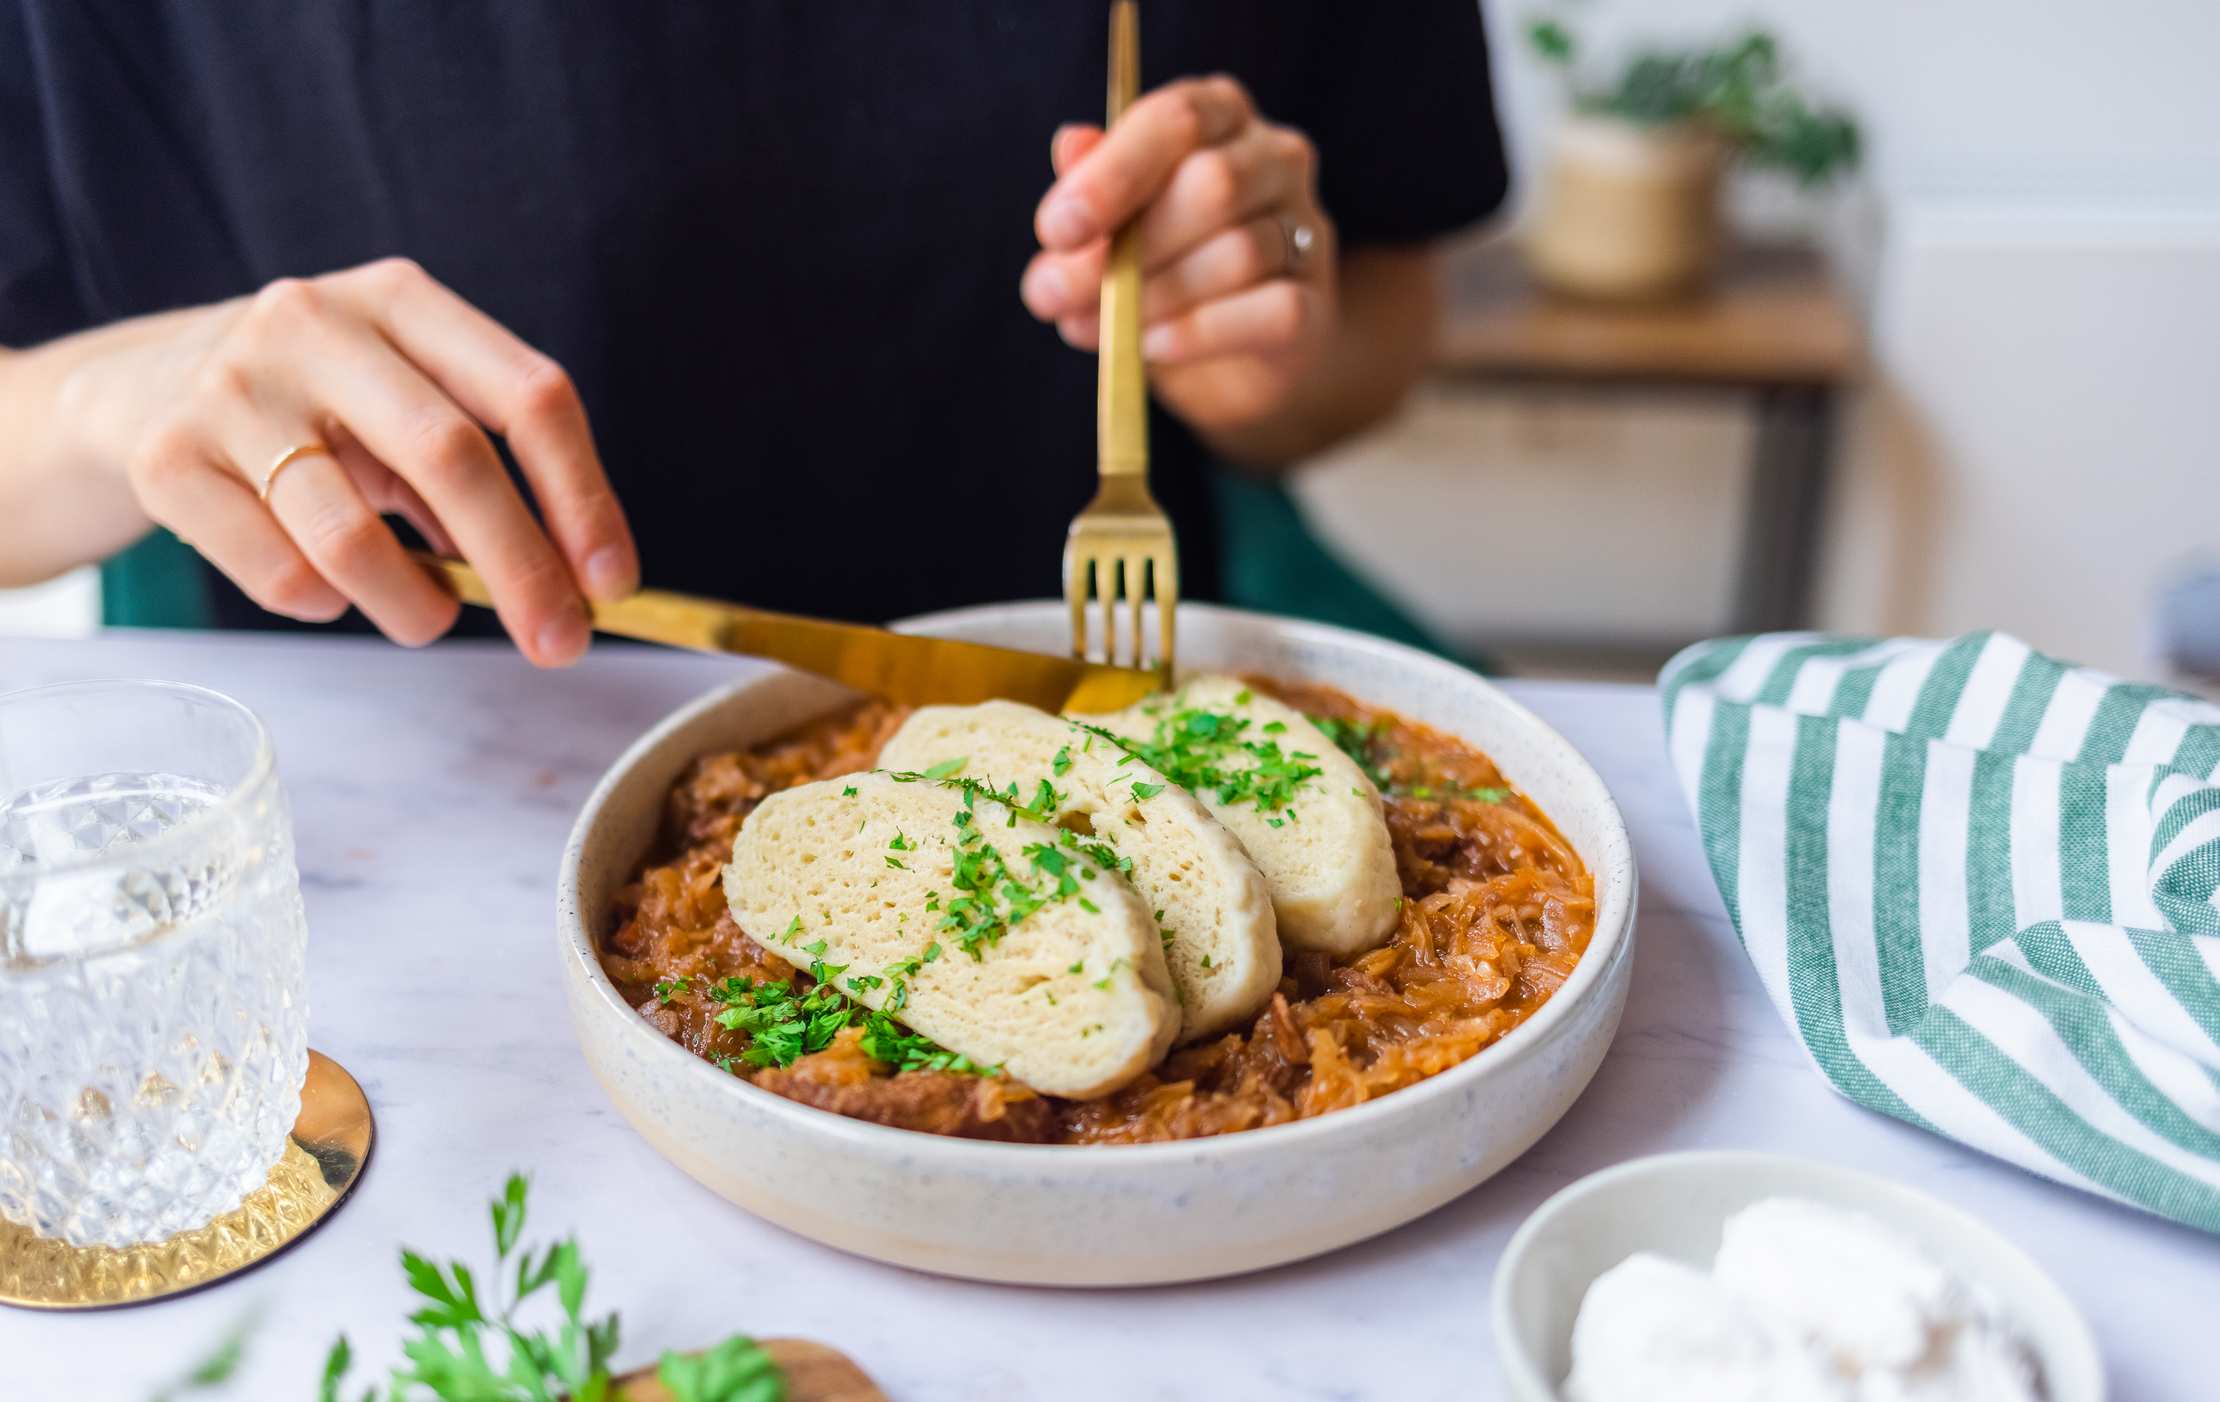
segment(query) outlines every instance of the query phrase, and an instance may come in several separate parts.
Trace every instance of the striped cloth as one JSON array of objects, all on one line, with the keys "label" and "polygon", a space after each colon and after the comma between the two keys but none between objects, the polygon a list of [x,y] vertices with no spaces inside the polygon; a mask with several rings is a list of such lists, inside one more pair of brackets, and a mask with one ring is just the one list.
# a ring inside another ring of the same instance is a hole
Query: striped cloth
[{"label": "striped cloth", "polygon": [[1659,679],[1671,755],[1729,914],[1775,1006],[1827,1079],[1848,1098],[2060,1181],[2220,1234],[2220,706],[2053,661],[2010,636],[1985,632],[1943,642],[1771,635],[1698,644],[1675,657]]}]

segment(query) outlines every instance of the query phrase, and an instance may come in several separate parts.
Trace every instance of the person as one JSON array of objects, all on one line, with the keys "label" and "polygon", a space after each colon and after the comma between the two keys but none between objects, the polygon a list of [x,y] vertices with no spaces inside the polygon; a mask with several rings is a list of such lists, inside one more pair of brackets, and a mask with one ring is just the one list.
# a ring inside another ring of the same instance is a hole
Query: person
[{"label": "person", "polygon": [[392,519],[486,574],[502,625],[535,664],[566,665],[588,645],[583,603],[653,584],[853,620],[1055,591],[1064,528],[1093,489],[1093,356],[1106,235],[1131,220],[1141,228],[1154,487],[1180,530],[1184,594],[1211,598],[1221,578],[1206,470],[1216,460],[1270,472],[1376,420],[1418,375],[1429,346],[1437,240],[1495,208],[1506,182],[1474,0],[1222,0],[1142,5],[1143,96],[1109,133],[1099,127],[1107,11],[1101,3],[879,5],[268,0],[0,0],[0,357],[0,586],[114,556],[160,525],[205,559],[215,620],[238,627],[357,618],[410,646],[449,632],[458,609],[407,556]]}]

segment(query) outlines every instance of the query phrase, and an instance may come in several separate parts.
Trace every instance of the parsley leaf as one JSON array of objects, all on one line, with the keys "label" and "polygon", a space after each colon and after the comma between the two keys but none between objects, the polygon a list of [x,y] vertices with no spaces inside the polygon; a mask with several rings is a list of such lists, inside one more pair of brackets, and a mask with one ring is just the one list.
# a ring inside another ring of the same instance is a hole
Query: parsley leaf
[{"label": "parsley leaf", "polygon": [[665,1352],[658,1361],[657,1380],[675,1402],[785,1402],[789,1394],[785,1378],[775,1362],[756,1342],[743,1335],[733,1335],[710,1349],[694,1355]]},{"label": "parsley leaf", "polygon": [[[542,1248],[519,1247],[526,1216],[526,1182],[513,1174],[490,1209],[496,1251],[485,1296],[470,1268],[459,1260],[443,1266],[410,1250],[401,1253],[405,1279],[424,1303],[409,1319],[419,1333],[402,1346],[406,1362],[390,1369],[387,1402],[412,1402],[427,1397],[459,1402],[469,1399],[607,1398],[612,1382],[610,1362],[620,1341],[617,1315],[588,1320],[583,1313],[588,1274],[576,1241],[567,1239]],[[318,1393],[323,1402],[337,1402],[354,1355],[343,1334],[328,1351]],[[525,1305],[552,1284],[561,1316],[558,1329],[528,1330],[519,1317]],[[503,1283],[514,1278],[513,1294]]]}]

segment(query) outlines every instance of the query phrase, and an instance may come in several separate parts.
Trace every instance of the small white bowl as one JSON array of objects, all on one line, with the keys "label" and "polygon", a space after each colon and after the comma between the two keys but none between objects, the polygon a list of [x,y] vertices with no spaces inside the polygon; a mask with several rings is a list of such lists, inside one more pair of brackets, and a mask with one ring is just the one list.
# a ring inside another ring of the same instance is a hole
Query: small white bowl
[{"label": "small white bowl", "polygon": [[1570,1337],[1581,1301],[1592,1281],[1636,1251],[1648,1251],[1704,1269],[1715,1256],[1726,1219],[1762,1198],[1795,1197],[1863,1213],[1897,1228],[1952,1270],[1988,1289],[2039,1360],[2050,1402],[2102,1402],[2106,1392],[2102,1364],[2089,1326],[2068,1297],[2023,1251],[1976,1219],[1925,1194],[1875,1176],[1820,1162],[1755,1152],[1701,1151],[1643,1157],[1585,1177],[1543,1202],[1514,1235],[1497,1265],[1491,1305],[1493,1332],[1511,1398],[1518,1402],[1560,1402],[1559,1383],[1570,1370]]},{"label": "small white bowl", "polygon": [[[1180,655],[1186,665],[1323,682],[1479,745],[1557,824],[1594,872],[1599,907],[1592,942],[1572,977],[1535,1016],[1474,1059],[1379,1100],[1305,1121],[1207,1139],[1143,1146],[1006,1145],[923,1135],[833,1115],[761,1090],[706,1063],[659,1033],[617,994],[595,955],[613,900],[656,834],[668,787],[696,755],[767,740],[841,703],[850,693],[798,672],[763,674],[695,701],[659,724],[618,760],[588,800],[572,833],[558,880],[558,939],[570,1012],[588,1061],[616,1106],[654,1146],[702,1183],[756,1215],[829,1245],[903,1266],[984,1280],[1078,1286],[1147,1284],[1225,1276],[1314,1255],[1395,1228],[1473,1188],[1525,1150],[1562,1115],[1591,1079],[1619,1022],[1629,975],[1637,876],[1622,819],[1599,778],[1564,739],[1481,677],[1417,651],[1343,630],[1203,606],[1181,606]],[[1063,606],[1049,602],[968,609],[911,621],[910,629],[1053,652],[1067,645]]]}]

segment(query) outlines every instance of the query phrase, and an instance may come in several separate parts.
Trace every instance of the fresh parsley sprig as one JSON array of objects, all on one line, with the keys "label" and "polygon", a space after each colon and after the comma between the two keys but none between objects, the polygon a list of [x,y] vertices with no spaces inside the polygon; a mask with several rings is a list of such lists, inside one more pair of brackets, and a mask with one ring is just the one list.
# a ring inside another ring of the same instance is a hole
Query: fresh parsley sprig
[{"label": "fresh parsley sprig", "polygon": [[[518,1250],[526,1218],[527,1183],[514,1173],[489,1208],[497,1256],[482,1297],[477,1276],[460,1260],[443,1266],[404,1248],[401,1264],[412,1290],[426,1302],[409,1318],[419,1332],[402,1345],[405,1362],[392,1366],[384,1393],[373,1384],[356,1395],[369,1402],[615,1402],[610,1361],[620,1341],[617,1313],[590,1320],[583,1314],[588,1273],[575,1238]],[[786,1402],[784,1375],[753,1341],[737,1334],[697,1358],[665,1353],[657,1377],[676,1402]],[[340,1402],[354,1360],[348,1339],[341,1334],[327,1354],[318,1394],[320,1402]],[[528,1329],[520,1318],[525,1306],[552,1286],[561,1321],[554,1329]]]}]

